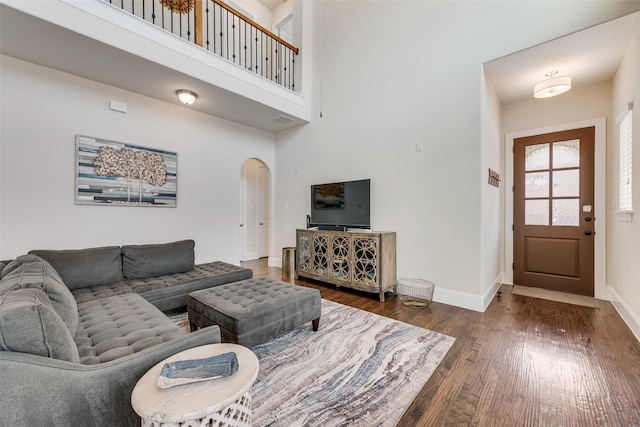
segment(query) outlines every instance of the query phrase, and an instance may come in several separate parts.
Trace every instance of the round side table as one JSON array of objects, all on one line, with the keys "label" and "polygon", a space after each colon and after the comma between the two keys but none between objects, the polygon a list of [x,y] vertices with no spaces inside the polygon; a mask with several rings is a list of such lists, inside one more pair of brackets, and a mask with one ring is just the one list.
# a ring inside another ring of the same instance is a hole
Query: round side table
[{"label": "round side table", "polygon": [[[149,370],[136,384],[131,397],[132,407],[142,419],[142,427],[168,427],[189,426],[193,427],[215,425],[219,422],[231,426],[251,426],[251,403],[250,388],[257,377],[259,366],[257,357],[252,351],[241,345],[224,343],[201,346],[183,351],[162,361]],[[238,371],[228,377],[182,385],[161,389],[156,382],[165,363],[183,360],[200,359],[222,354],[227,352],[235,352],[238,360]]]}]

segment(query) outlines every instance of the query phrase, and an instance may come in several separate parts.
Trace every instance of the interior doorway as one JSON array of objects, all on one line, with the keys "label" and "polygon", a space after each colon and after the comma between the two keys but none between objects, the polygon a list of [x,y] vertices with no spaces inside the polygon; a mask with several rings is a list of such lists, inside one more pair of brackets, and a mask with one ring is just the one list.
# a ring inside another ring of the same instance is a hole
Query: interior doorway
[{"label": "interior doorway", "polygon": [[269,256],[270,244],[270,200],[271,176],[268,167],[258,159],[252,158],[245,161],[241,168],[240,211],[240,261],[247,261]]}]

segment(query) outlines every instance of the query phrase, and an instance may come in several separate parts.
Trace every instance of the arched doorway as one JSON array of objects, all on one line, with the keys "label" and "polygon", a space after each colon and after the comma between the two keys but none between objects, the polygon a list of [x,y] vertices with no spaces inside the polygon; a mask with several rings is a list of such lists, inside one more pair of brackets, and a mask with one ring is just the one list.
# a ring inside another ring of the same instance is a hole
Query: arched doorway
[{"label": "arched doorway", "polygon": [[240,192],[241,196],[240,229],[240,260],[247,261],[269,256],[270,240],[270,188],[271,176],[268,167],[258,159],[253,158],[245,160],[241,168],[241,187]]}]

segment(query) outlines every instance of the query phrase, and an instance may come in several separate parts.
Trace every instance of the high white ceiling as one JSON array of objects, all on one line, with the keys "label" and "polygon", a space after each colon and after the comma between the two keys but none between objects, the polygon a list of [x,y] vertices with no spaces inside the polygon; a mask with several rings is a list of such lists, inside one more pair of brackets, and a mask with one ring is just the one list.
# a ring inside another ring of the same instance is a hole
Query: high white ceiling
[{"label": "high white ceiling", "polygon": [[[187,87],[202,95],[196,103],[188,108],[268,131],[276,132],[302,125],[302,121],[298,120],[284,124],[273,120],[282,116],[282,112],[173,70],[9,8],[0,4],[0,30],[1,52],[7,55],[169,102],[176,103],[175,93],[166,89],[180,83],[180,87]],[[545,74],[551,70],[558,70],[560,74],[572,77],[574,89],[611,80],[632,38],[640,29],[640,11],[633,14],[485,63],[486,74],[493,84],[500,102],[504,105],[531,99],[533,86],[545,78]],[[126,67],[105,67],[105,64],[126,64]]]},{"label": "high white ceiling", "polygon": [[634,35],[640,31],[640,11],[606,23],[500,58],[485,64],[485,72],[492,82],[498,97],[503,105],[526,100],[533,98],[533,85],[547,78],[544,74],[556,69],[562,75],[572,77],[572,88],[583,87],[610,80],[614,75]]}]

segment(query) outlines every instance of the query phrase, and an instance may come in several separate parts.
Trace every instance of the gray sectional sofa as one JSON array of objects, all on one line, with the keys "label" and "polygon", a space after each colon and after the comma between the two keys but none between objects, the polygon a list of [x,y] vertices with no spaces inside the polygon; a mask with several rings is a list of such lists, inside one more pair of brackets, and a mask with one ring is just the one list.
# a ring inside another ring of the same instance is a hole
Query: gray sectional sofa
[{"label": "gray sectional sofa", "polygon": [[155,364],[175,353],[196,346],[220,342],[219,326],[211,326],[189,334],[173,323],[162,311],[186,305],[189,292],[253,277],[251,270],[220,262],[194,265],[194,241],[186,240],[162,245],[142,245],[57,251],[35,250],[0,266],[0,426],[28,426],[37,425],[70,426],[136,426],[141,422],[130,405],[130,393],[140,377]]}]

